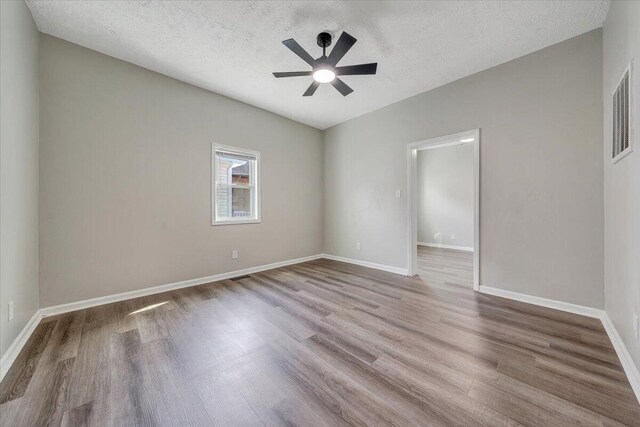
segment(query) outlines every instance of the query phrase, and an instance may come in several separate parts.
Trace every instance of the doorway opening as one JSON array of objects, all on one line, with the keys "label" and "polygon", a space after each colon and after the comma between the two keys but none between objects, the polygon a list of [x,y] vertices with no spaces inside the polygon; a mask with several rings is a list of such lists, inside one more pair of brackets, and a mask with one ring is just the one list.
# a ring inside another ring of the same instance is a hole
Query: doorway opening
[{"label": "doorway opening", "polygon": [[407,194],[408,206],[407,247],[408,272],[410,276],[418,274],[424,277],[456,283],[472,285],[475,292],[479,290],[479,272],[480,243],[479,222],[480,188],[479,184],[480,162],[480,129],[468,131],[408,144],[407,150],[408,182]]}]

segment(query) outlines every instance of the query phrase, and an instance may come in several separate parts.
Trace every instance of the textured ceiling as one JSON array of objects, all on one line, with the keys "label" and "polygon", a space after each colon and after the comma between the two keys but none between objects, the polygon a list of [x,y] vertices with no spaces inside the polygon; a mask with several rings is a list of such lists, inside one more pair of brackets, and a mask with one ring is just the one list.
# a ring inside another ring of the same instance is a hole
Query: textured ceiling
[{"label": "textured ceiling", "polygon": [[[27,1],[40,31],[81,45],[321,129],[326,128],[376,109],[529,53],[601,26],[608,9],[608,1],[533,1],[499,2],[472,1],[414,2],[385,1],[371,2],[277,2],[235,1],[231,2],[173,1]],[[316,58],[322,53],[315,41],[316,35],[324,29],[337,37],[344,29],[359,40],[338,65],[378,62],[378,74],[374,76],[346,76],[342,79],[356,91],[344,98],[330,85],[322,85],[313,97],[301,97],[311,81],[311,76],[276,80],[270,72],[308,70],[309,66],[281,44],[282,39],[294,38]]]}]

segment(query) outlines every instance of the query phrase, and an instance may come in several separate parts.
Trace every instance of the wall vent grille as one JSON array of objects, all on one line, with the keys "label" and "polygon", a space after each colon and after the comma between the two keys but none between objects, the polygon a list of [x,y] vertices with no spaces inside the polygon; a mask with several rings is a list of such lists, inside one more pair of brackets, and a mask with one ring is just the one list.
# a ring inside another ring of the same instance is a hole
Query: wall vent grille
[{"label": "wall vent grille", "polygon": [[631,63],[624,73],[620,81],[613,94],[613,120],[612,127],[613,131],[612,140],[612,158],[614,162],[623,157],[631,151],[632,135],[632,70],[632,65]]}]

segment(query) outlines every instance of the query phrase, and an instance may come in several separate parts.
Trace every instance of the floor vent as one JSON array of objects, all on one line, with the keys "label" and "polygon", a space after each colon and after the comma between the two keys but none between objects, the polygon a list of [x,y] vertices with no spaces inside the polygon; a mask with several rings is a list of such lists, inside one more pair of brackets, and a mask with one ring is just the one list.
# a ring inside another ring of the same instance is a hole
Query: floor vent
[{"label": "floor vent", "polygon": [[242,275],[244,276],[233,277],[235,278],[231,278],[228,280],[235,281],[236,281],[248,278],[251,276],[248,275]]}]

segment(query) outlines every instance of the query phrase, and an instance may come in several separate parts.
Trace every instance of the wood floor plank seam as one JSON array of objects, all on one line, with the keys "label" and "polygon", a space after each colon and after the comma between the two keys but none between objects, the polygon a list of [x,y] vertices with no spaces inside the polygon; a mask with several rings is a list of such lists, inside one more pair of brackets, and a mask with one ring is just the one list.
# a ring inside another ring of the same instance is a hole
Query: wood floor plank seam
[{"label": "wood floor plank seam", "polygon": [[450,250],[429,248],[418,257],[423,266],[420,276],[407,277],[331,260],[317,260],[127,300],[42,319],[0,385],[0,422],[11,426],[197,425],[549,425],[640,426],[640,407],[609,338],[599,320],[473,292],[470,258]]}]

